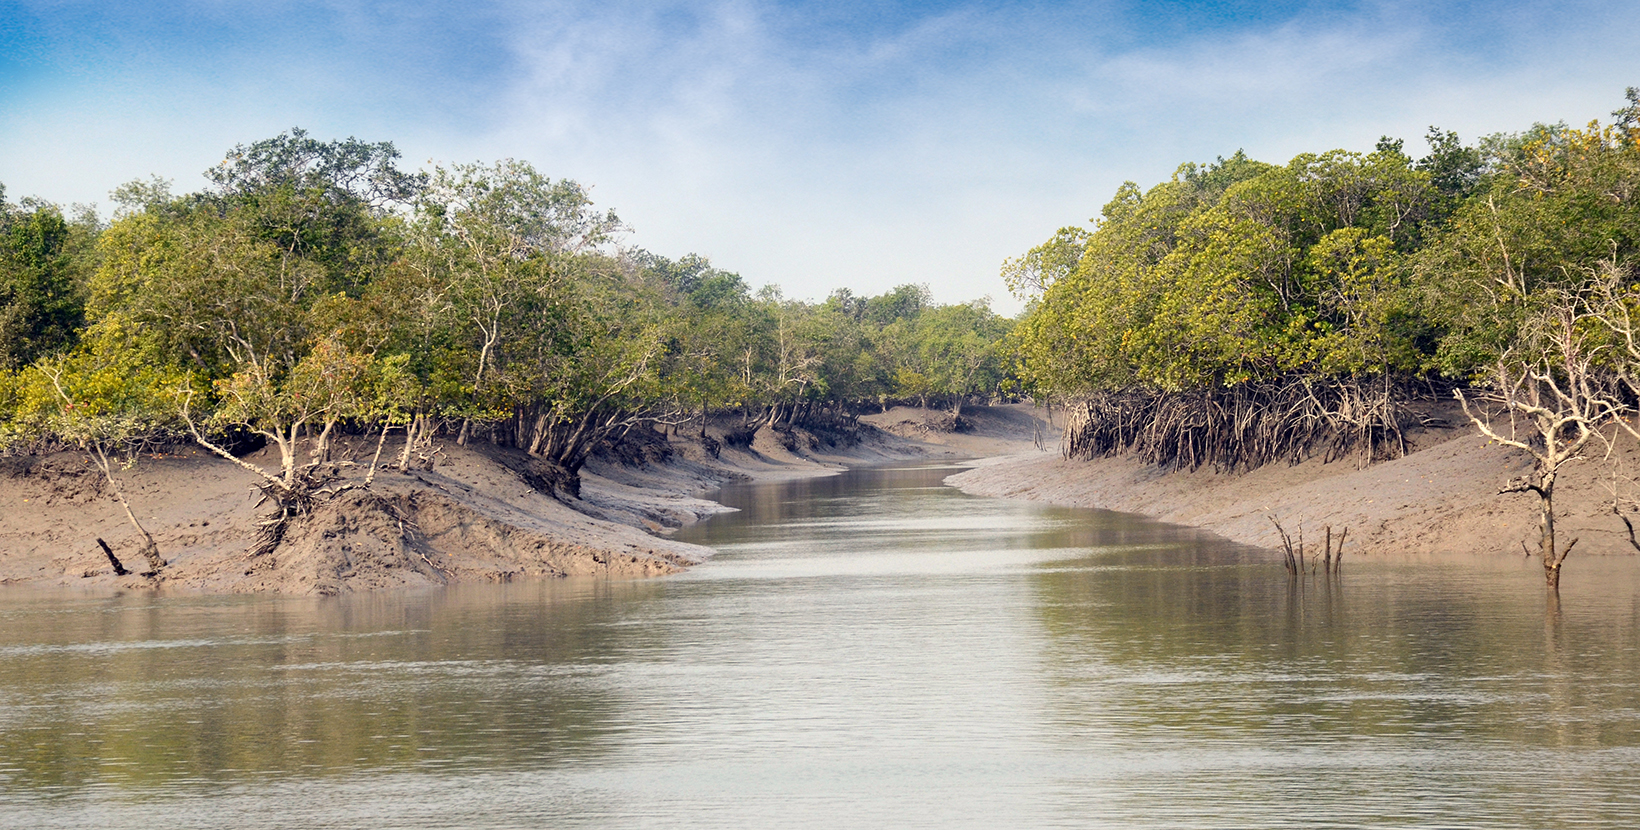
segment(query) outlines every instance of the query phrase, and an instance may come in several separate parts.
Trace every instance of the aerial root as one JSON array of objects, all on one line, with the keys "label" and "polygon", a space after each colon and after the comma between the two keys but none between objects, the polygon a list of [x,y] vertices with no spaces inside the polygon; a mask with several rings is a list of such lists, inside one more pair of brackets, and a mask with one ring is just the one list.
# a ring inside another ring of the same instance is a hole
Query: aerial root
[{"label": "aerial root", "polygon": [[1177,391],[1131,390],[1095,393],[1070,406],[1063,450],[1068,457],[1090,459],[1130,451],[1144,461],[1168,468],[1196,469],[1208,464],[1217,471],[1250,470],[1281,459],[1293,464],[1319,451],[1327,462],[1357,453],[1365,462],[1402,456],[1406,450],[1403,429],[1412,419],[1397,385],[1386,380],[1341,380],[1304,378]]}]

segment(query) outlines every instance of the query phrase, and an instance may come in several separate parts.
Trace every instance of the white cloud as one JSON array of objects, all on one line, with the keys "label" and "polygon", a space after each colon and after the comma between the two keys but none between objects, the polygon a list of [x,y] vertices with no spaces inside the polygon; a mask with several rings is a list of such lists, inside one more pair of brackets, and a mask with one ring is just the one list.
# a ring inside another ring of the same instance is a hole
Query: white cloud
[{"label": "white cloud", "polygon": [[809,23],[773,4],[743,0],[680,2],[489,5],[459,19],[475,33],[431,46],[430,28],[454,24],[434,11],[381,13],[339,2],[327,20],[342,30],[316,36],[359,53],[349,56],[273,42],[266,54],[214,56],[190,75],[186,59],[55,78],[52,86],[5,98],[7,128],[0,135],[0,177],[13,198],[32,193],[63,201],[106,200],[107,189],[155,171],[190,189],[226,148],[301,124],[316,135],[395,140],[411,163],[525,158],[550,175],[577,178],[637,228],[636,242],[668,255],[701,251],[755,283],[780,282],[790,295],[818,297],[840,284],[874,294],[902,282],[928,282],[942,301],[1003,294],[996,267],[1065,224],[1088,219],[1125,178],[1154,184],[1185,160],[1204,160],[1239,149],[1277,163],[1303,150],[1368,149],[1380,133],[1403,136],[1414,154],[1429,123],[1459,130],[1466,138],[1546,120],[1583,121],[1614,109],[1625,85],[1640,83],[1624,34],[1636,30],[1636,11],[1588,6],[1558,16],[1546,5],[1494,20],[1485,6],[1454,21],[1421,6],[1383,4],[1352,13],[1305,15],[1264,27],[1231,26],[1158,43],[1113,12],[961,8],[862,31]]}]

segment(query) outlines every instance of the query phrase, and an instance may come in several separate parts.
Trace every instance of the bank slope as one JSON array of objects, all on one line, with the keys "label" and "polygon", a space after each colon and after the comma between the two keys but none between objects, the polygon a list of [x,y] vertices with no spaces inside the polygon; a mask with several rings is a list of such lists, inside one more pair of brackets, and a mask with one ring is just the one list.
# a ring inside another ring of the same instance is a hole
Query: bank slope
[{"label": "bank slope", "polygon": [[[1466,427],[1456,426],[1414,432],[1412,451],[1402,458],[1366,466],[1351,458],[1326,463],[1314,458],[1295,465],[1272,464],[1242,475],[1205,471],[1167,471],[1126,456],[1085,461],[1064,459],[1057,453],[1037,452],[987,459],[975,468],[947,478],[947,483],[971,494],[1128,512],[1205,529],[1238,542],[1269,548],[1280,545],[1272,515],[1295,535],[1301,527],[1307,540],[1318,540],[1326,527],[1350,529],[1347,555],[1462,553],[1522,556],[1522,541],[1536,549],[1537,507],[1535,496],[1497,493],[1506,480],[1529,473],[1532,463],[1523,453],[1492,444]],[[1556,492],[1559,527],[1567,538],[1581,538],[1574,556],[1632,554],[1621,520],[1613,513],[1609,466],[1593,460],[1570,467]],[[1632,450],[1619,460],[1637,470]]]}]

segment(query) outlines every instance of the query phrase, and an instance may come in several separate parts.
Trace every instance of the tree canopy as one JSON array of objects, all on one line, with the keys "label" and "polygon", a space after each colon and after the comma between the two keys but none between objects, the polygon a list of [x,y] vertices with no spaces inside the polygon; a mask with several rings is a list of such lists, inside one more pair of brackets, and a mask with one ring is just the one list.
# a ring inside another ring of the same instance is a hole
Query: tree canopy
[{"label": "tree canopy", "polygon": [[[1485,398],[1512,426],[1492,428],[1486,409],[1468,410],[1484,434],[1531,453],[1537,471],[1517,488],[1540,495],[1544,519],[1543,560],[1553,586],[1566,549],[1553,541],[1553,486],[1559,466],[1578,459],[1591,440],[1631,429],[1640,390],[1640,359],[1632,323],[1640,296],[1640,109],[1634,88],[1610,125],[1539,124],[1465,145],[1455,132],[1430,127],[1427,156],[1412,160],[1399,139],[1382,138],[1371,153],[1304,153],[1279,166],[1251,161],[1240,153],[1210,165],[1182,165],[1170,180],[1145,190],[1125,183],[1089,227],[1069,226],[1003,268],[1004,279],[1032,306],[1014,332],[1022,379],[1032,391],[1077,398],[1066,440],[1072,454],[1097,455],[1132,449],[1160,464],[1237,468],[1324,452],[1399,453],[1408,390],[1455,386],[1467,402]],[[1536,430],[1531,438],[1514,437],[1516,419]]]},{"label": "tree canopy", "polygon": [[[0,203],[0,433],[11,447],[80,443],[89,427],[61,417],[65,411],[106,413],[107,439],[123,446],[158,435],[192,438],[240,464],[229,445],[253,435],[279,448],[279,468],[258,471],[276,502],[308,488],[338,432],[407,433],[398,466],[411,466],[437,433],[458,441],[494,441],[534,453],[555,469],[553,486],[573,496],[581,466],[596,447],[641,424],[681,424],[712,411],[736,411],[748,429],[767,424],[779,429],[904,398],[958,409],[964,399],[997,395],[1009,375],[1003,339],[1012,326],[981,302],[949,306],[935,303],[927,286],[905,284],[874,298],[839,289],[821,303],[789,299],[773,288],[754,292],[742,278],[693,253],[674,259],[628,244],[629,228],[576,180],[553,178],[520,159],[405,171],[391,142],[323,141],[297,129],[231,149],[197,192],[179,194],[161,178],[128,182],[113,192],[118,208],[110,226],[68,217],[43,202]],[[53,399],[45,379],[111,376],[77,366],[128,366],[120,385],[79,383]]]},{"label": "tree canopy", "polygon": [[1015,333],[1024,381],[1038,391],[1067,395],[1141,389],[1165,392],[1220,389],[1299,378],[1340,379],[1439,377],[1465,382],[1479,378],[1515,341],[1534,304],[1552,291],[1581,290],[1604,261],[1632,274],[1640,224],[1635,198],[1640,160],[1630,103],[1615,124],[1578,129],[1541,123],[1519,133],[1493,135],[1467,146],[1451,131],[1429,128],[1427,156],[1413,160],[1400,140],[1382,139],[1372,153],[1334,151],[1302,154],[1279,166],[1252,161],[1240,153],[1208,165],[1183,164],[1170,180],[1144,190],[1131,183],[1123,185],[1090,227],[1068,227],[1002,269],[1011,288],[1033,305]]}]

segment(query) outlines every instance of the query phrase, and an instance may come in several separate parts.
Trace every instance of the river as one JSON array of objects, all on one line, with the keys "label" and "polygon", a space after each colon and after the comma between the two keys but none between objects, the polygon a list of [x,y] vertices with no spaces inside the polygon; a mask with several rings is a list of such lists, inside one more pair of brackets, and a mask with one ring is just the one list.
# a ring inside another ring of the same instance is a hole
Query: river
[{"label": "river", "polygon": [[1631,558],[1570,559],[1559,608],[1548,605],[1536,564],[1517,558],[1346,559],[1342,576],[1289,580],[1272,554],[1126,515],[969,497],[939,483],[954,469],[935,465],[865,469],[830,478],[727,488],[719,498],[742,509],[686,530],[685,539],[718,547],[718,557],[682,575],[654,580],[537,582],[317,599],[0,592],[0,826],[24,828],[419,827],[774,828],[1630,827],[1640,810],[1640,563]]}]

